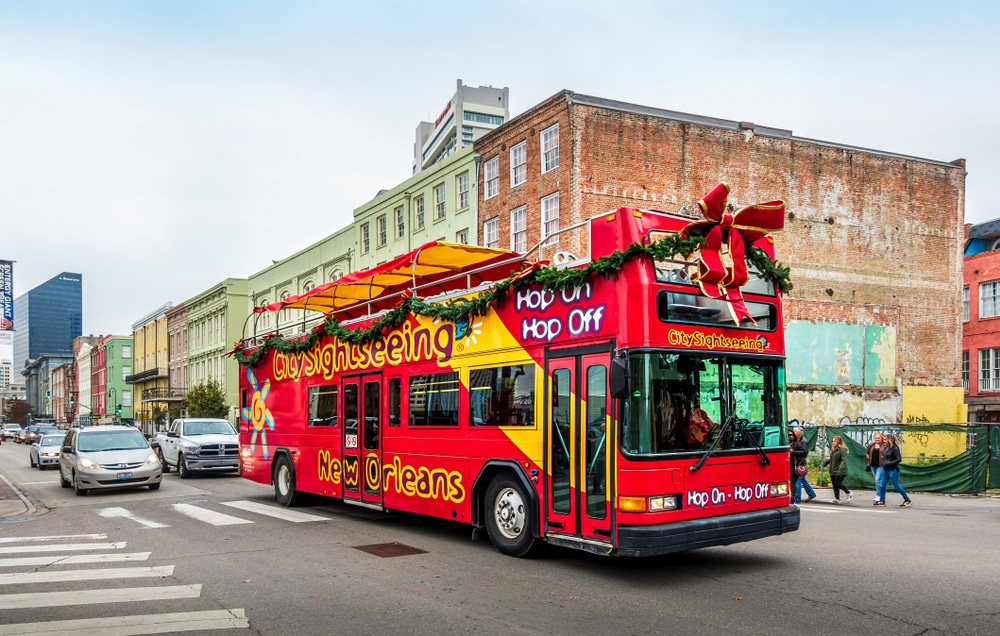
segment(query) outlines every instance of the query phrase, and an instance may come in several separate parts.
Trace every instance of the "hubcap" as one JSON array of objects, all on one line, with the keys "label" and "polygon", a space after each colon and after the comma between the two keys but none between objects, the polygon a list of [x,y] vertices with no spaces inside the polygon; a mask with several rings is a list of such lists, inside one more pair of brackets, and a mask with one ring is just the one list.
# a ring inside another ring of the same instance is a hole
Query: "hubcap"
[{"label": "hubcap", "polygon": [[504,488],[497,496],[495,504],[494,513],[496,524],[503,537],[510,539],[516,539],[520,537],[523,531],[525,522],[525,513],[524,504],[518,492],[511,488]]},{"label": "hubcap", "polygon": [[289,492],[290,486],[290,473],[286,466],[282,465],[278,471],[278,486],[280,493],[284,496]]}]

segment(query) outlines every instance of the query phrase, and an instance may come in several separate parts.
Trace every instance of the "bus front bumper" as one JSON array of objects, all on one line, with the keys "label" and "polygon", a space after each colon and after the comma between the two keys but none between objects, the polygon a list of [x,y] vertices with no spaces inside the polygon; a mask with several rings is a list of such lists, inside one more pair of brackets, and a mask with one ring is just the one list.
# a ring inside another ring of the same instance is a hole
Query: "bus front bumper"
[{"label": "bus front bumper", "polygon": [[618,555],[639,557],[661,555],[707,547],[725,545],[768,537],[794,531],[799,528],[800,512],[798,506],[788,506],[780,508],[748,512],[648,526],[621,526],[618,530]]}]

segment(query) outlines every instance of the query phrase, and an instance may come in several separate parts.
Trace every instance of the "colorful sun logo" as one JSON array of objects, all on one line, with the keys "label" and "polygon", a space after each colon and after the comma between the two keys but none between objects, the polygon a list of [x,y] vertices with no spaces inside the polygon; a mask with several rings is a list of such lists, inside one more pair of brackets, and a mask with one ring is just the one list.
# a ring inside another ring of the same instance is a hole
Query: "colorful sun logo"
[{"label": "colorful sun logo", "polygon": [[250,451],[252,455],[259,434],[264,459],[268,459],[268,450],[265,423],[270,430],[274,430],[274,423],[273,418],[265,403],[270,387],[269,379],[264,382],[262,387],[259,386],[252,369],[248,369],[247,374],[248,379],[254,391],[251,401],[251,406],[242,408],[242,419],[248,421],[254,429],[250,439]]}]

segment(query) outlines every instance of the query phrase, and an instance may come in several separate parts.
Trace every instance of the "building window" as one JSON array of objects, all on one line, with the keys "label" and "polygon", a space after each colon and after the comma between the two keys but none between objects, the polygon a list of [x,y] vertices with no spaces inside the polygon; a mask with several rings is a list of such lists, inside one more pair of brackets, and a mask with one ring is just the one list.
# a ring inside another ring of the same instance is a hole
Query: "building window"
[{"label": "building window", "polygon": [[979,314],[979,319],[1000,315],[1000,281],[989,281],[991,282],[980,283]]},{"label": "building window", "polygon": [[369,226],[368,222],[361,225],[361,253],[364,254],[368,253],[370,250],[370,235]]},{"label": "building window", "polygon": [[313,289],[315,285],[314,285],[313,281],[309,280],[303,286],[303,293],[307,293]]},{"label": "building window", "polygon": [[962,379],[964,392],[969,393],[969,364],[970,360],[969,355],[969,350],[962,351]]},{"label": "building window", "polygon": [[468,244],[468,229],[464,229],[456,233],[456,242],[463,244]]},{"label": "building window", "polygon": [[486,162],[484,167],[485,185],[484,199],[489,199],[497,195],[499,191],[499,157],[494,157]]},{"label": "building window", "polygon": [[457,187],[459,203],[458,208],[461,209],[469,208],[469,173],[467,172],[458,176],[457,181]]},{"label": "building window", "polygon": [[510,184],[512,188],[525,182],[527,175],[526,142],[521,142],[510,149]]},{"label": "building window", "polygon": [[962,300],[963,304],[963,321],[969,321],[970,311],[970,291],[969,286],[963,286],[963,296]]},{"label": "building window", "polygon": [[377,247],[384,247],[387,243],[387,218],[384,214],[377,217]]},{"label": "building window", "polygon": [[541,145],[541,172],[545,173],[559,166],[559,150],[558,123],[544,130],[540,133]]},{"label": "building window", "polygon": [[527,210],[526,206],[522,206],[511,211],[510,228],[510,249],[516,252],[522,253],[526,252],[527,248],[526,216]]},{"label": "building window", "polygon": [[122,408],[132,408],[132,392],[129,390],[123,390],[122,395]]},{"label": "building window", "polygon": [[123,359],[130,359],[132,355],[131,347],[127,345],[123,345],[121,349],[121,354]]},{"label": "building window", "polygon": [[502,116],[491,115],[469,111],[464,111],[463,120],[497,126],[502,125],[504,120]]},{"label": "building window", "polygon": [[132,374],[131,371],[131,366],[123,366],[122,369],[122,381],[126,380],[128,376]]},{"label": "building window", "polygon": [[404,208],[400,206],[395,209],[396,238],[403,238],[405,234],[405,223]]},{"label": "building window", "polygon": [[332,282],[336,281],[343,277],[343,273],[340,269],[336,269],[331,272],[329,277],[329,281]]},{"label": "building window", "polygon": [[485,222],[483,228],[483,238],[485,247],[495,248],[499,248],[499,218],[494,218]]},{"label": "building window", "polygon": [[547,245],[556,243],[558,239],[554,235],[559,229],[559,193],[557,192],[541,199],[542,219],[542,239],[544,240],[548,237],[553,237],[545,243]]},{"label": "building window", "polygon": [[445,218],[446,207],[445,186],[443,183],[434,188],[435,202],[435,220],[439,220]]},{"label": "building window", "polygon": [[423,229],[425,224],[424,219],[424,196],[419,196],[414,199],[415,209],[415,223],[416,229]]},{"label": "building window", "polygon": [[981,349],[980,354],[979,377],[979,391],[983,392],[990,391],[994,391],[1000,389],[1000,348],[994,348],[990,349]]}]

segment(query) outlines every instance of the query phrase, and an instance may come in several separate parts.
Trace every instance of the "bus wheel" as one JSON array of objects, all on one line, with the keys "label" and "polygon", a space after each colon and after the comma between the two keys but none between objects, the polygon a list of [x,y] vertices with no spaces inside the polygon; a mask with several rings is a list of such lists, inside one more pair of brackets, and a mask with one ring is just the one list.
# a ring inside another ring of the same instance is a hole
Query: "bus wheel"
[{"label": "bus wheel", "polygon": [[536,547],[537,541],[532,532],[534,520],[534,512],[522,485],[511,474],[499,474],[492,480],[486,494],[485,504],[487,508],[485,518],[488,534],[494,546],[503,554],[518,557],[526,556]]},{"label": "bus wheel", "polygon": [[295,480],[294,471],[288,458],[283,455],[277,460],[273,477],[275,496],[277,502],[283,506],[287,507],[291,507],[299,505],[303,498],[301,494],[295,490]]}]

